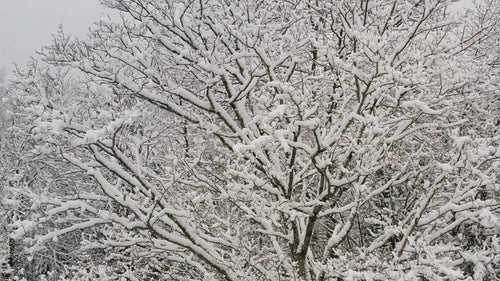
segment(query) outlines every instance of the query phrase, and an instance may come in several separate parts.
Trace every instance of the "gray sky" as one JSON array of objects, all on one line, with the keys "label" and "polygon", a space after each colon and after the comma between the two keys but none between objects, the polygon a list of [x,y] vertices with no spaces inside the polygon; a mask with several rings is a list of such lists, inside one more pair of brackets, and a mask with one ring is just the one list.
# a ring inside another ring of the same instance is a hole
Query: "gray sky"
[{"label": "gray sky", "polygon": [[101,6],[98,0],[0,0],[0,67],[5,66],[10,69],[14,68],[12,62],[16,62],[21,66],[26,63],[30,56],[43,46],[49,44],[52,38],[51,34],[57,31],[59,24],[63,24],[63,30],[70,34],[80,37],[85,35],[92,23],[98,20],[102,14],[109,11]]}]

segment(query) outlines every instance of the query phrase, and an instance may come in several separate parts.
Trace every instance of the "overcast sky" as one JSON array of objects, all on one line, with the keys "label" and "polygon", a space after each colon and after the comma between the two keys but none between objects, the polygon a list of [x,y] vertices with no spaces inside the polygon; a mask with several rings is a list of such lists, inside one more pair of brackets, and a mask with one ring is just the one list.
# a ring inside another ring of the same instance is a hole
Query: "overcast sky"
[{"label": "overcast sky", "polygon": [[11,69],[14,61],[21,65],[25,64],[29,57],[37,50],[51,42],[52,34],[58,30],[58,27],[62,22],[63,28],[66,32],[80,37],[85,35],[88,29],[93,23],[99,19],[101,15],[107,12],[106,8],[102,7],[98,0],[0,0],[0,66],[6,66]]}]

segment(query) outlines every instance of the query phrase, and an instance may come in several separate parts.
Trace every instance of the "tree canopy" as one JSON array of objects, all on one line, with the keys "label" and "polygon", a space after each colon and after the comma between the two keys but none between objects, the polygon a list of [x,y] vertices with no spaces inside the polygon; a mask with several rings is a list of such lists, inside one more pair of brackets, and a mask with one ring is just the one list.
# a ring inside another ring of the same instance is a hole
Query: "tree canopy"
[{"label": "tree canopy", "polygon": [[414,1],[379,0],[345,1],[238,1],[208,0],[192,1],[104,0],[103,4],[120,12],[120,21],[102,20],[96,23],[86,39],[71,38],[61,31],[25,69],[20,69],[2,92],[0,123],[2,212],[5,217],[7,270],[13,280],[96,280],[489,280],[500,278],[499,209],[500,181],[500,119],[498,25],[499,4],[494,1],[478,2],[474,11],[459,15],[450,10],[451,1],[436,0]]}]

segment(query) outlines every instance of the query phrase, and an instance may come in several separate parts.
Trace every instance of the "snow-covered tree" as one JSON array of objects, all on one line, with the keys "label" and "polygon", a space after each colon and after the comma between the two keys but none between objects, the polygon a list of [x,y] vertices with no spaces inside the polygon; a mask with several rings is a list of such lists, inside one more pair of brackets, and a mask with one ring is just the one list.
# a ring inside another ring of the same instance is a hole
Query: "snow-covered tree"
[{"label": "snow-covered tree", "polygon": [[[68,94],[67,83],[63,78],[69,77],[64,69],[50,69],[43,63],[32,60],[24,71],[19,70],[12,74],[13,77],[5,87],[2,96],[0,122],[0,187],[2,222],[2,252],[9,266],[14,272],[12,278],[32,280],[39,280],[42,275],[55,271],[62,272],[66,263],[74,260],[72,251],[79,247],[77,233],[72,233],[63,237],[58,241],[52,241],[46,245],[45,249],[32,255],[23,249],[29,244],[29,239],[35,237],[59,226],[56,221],[50,221],[41,228],[37,227],[36,222],[47,215],[45,206],[41,205],[48,198],[56,196],[66,196],[72,192],[66,187],[75,185],[77,176],[81,172],[76,170],[46,148],[54,145],[54,141],[36,134],[36,126],[33,122],[38,117],[37,113],[45,106],[49,107],[47,100],[55,98],[44,94],[53,94],[62,89]],[[50,280],[59,280],[55,276]],[[81,189],[84,184],[77,184]]]},{"label": "snow-covered tree", "polygon": [[[449,0],[413,1],[377,0],[367,1],[226,1],[218,0],[184,1],[106,0],[104,4],[121,12],[121,22],[100,21],[85,40],[70,39],[62,33],[57,35],[53,45],[43,50],[43,58],[56,69],[70,68],[78,77],[72,88],[58,86],[35,89],[30,95],[40,96],[28,109],[36,126],[30,134],[44,141],[35,148],[51,155],[58,155],[80,171],[79,178],[36,200],[45,213],[34,221],[45,233],[32,238],[28,253],[42,251],[49,241],[77,232],[81,263],[65,277],[74,280],[127,277],[133,280],[352,280],[492,280],[499,276],[499,144],[498,135],[488,131],[498,125],[498,113],[488,101],[498,101],[498,53],[490,52],[495,43],[495,2],[478,12],[477,17],[455,16],[448,11]],[[91,257],[102,256],[107,267],[92,266]],[[14,234],[21,236],[23,223],[19,220]]]}]

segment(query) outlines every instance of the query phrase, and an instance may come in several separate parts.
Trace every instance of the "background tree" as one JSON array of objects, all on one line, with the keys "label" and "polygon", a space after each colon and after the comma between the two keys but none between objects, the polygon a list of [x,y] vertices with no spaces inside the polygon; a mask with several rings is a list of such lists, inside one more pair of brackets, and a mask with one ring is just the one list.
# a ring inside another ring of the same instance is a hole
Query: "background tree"
[{"label": "background tree", "polygon": [[[66,265],[76,260],[71,252],[78,247],[79,240],[76,232],[62,236],[60,241],[50,241],[43,250],[33,254],[26,252],[24,248],[29,244],[29,240],[34,238],[49,230],[53,230],[58,225],[57,221],[47,221],[43,228],[37,228],[37,222],[47,215],[47,208],[44,204],[50,204],[48,198],[55,196],[68,196],[70,192],[67,187],[75,183],[77,172],[49,149],[54,144],[54,140],[37,135],[34,121],[38,117],[37,112],[44,108],[51,108],[50,100],[56,99],[50,95],[64,92],[67,96],[71,92],[68,86],[68,76],[63,69],[51,69],[43,63],[33,59],[28,65],[26,70],[18,70],[13,74],[2,95],[1,135],[0,144],[1,183],[2,209],[2,237],[5,244],[4,252],[6,261],[14,271],[13,280],[20,280],[24,278],[31,280],[39,279],[51,272],[63,272]],[[51,280],[57,280],[58,276],[52,276]],[[79,183],[80,189],[85,184]]]}]

